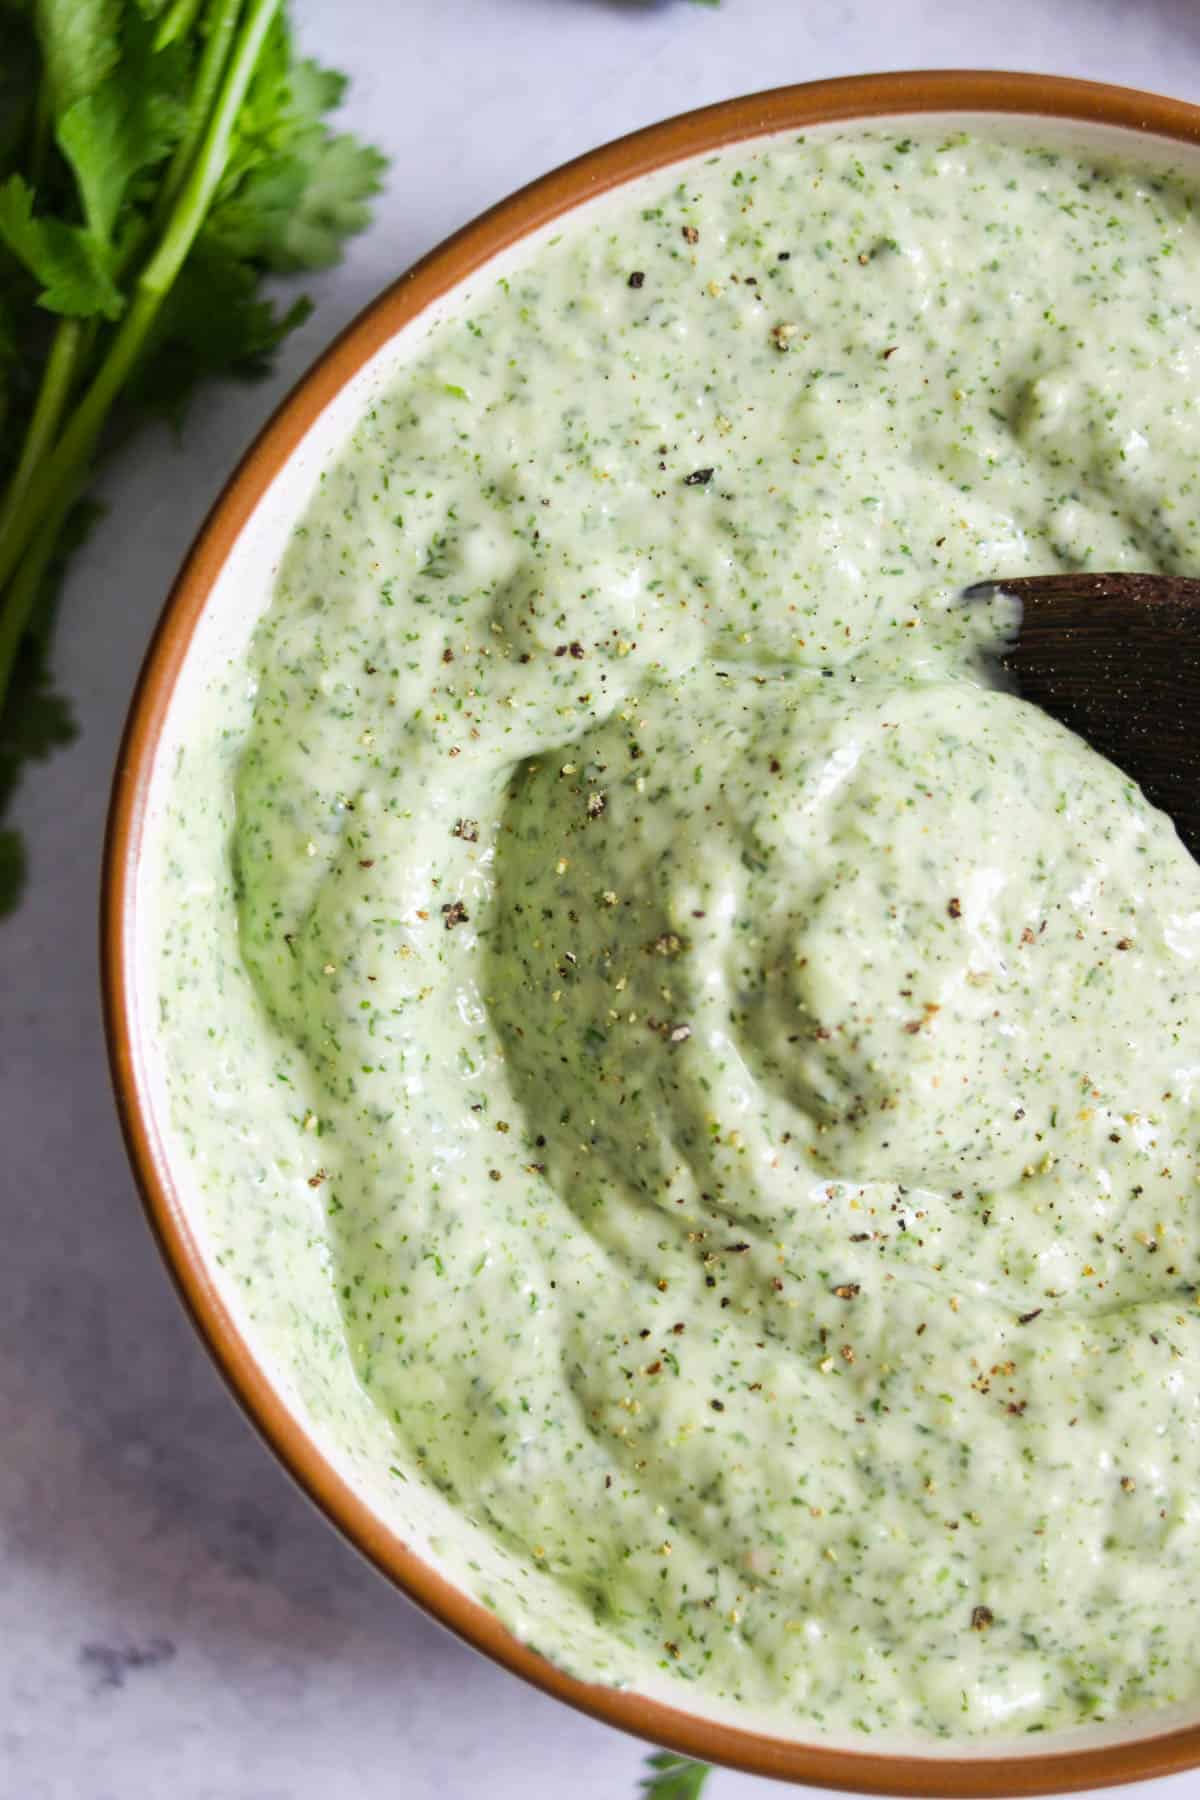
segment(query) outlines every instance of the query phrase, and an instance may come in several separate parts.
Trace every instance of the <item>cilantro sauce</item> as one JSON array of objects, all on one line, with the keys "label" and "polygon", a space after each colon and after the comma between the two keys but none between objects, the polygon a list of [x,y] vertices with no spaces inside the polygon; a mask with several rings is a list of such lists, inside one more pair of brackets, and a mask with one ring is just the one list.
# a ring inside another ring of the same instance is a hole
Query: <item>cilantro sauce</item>
[{"label": "cilantro sauce", "polygon": [[666,175],[564,227],[443,323],[359,421],[295,532],[249,654],[214,678],[174,769],[159,855],[161,1044],[174,1118],[229,1288],[360,1486],[524,1637],[579,1674],[842,1735],[1023,1733],[1191,1699],[1200,1687],[1200,1310],[1197,1306],[1200,870],[1125,775],[989,678],[984,657],[1011,621],[956,600],[961,585],[992,573],[1082,566],[1200,569],[1200,224],[1181,178],[985,139],[878,133],[743,148]]}]

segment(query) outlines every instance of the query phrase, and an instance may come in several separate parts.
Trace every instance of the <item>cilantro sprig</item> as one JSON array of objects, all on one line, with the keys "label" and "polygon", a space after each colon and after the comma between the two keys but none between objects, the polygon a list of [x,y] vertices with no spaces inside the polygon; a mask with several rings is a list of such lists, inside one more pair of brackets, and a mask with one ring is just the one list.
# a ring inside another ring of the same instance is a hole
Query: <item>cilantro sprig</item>
[{"label": "cilantro sprig", "polygon": [[651,1754],[647,1759],[647,1773],[641,1778],[640,1787],[642,1800],[698,1800],[712,1771],[711,1766],[685,1758],[674,1752],[664,1750]]},{"label": "cilantro sprig", "polygon": [[[386,161],[379,152],[331,129],[327,116],[343,99],[343,77],[297,55],[283,0],[0,0],[0,813],[29,758],[48,755],[71,735],[69,707],[50,687],[46,653],[58,575],[96,513],[86,494],[99,456],[151,415],[181,420],[196,385],[212,377],[261,375],[284,337],[308,315],[307,299],[282,307],[263,290],[267,277],[323,268],[339,259],[346,237],[363,228]],[[0,912],[15,899],[23,862],[15,834],[0,831]]]}]

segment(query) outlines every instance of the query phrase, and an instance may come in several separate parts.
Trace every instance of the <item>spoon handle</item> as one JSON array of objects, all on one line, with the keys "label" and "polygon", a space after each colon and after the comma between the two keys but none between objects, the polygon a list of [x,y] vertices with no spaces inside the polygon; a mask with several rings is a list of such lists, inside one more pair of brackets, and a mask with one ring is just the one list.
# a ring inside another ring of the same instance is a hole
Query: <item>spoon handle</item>
[{"label": "spoon handle", "polygon": [[1140,604],[1168,603],[1181,607],[1200,606],[1200,579],[1131,571],[1060,573],[989,580],[975,584],[964,591],[967,598],[985,598],[997,592],[1008,593],[1025,600],[1117,600]]},{"label": "spoon handle", "polygon": [[1123,571],[1028,576],[984,582],[967,591],[968,597],[983,598],[1004,591],[1023,602],[1018,636],[1001,657],[1024,696],[1053,714],[1136,780],[1149,800],[1170,814],[1185,845],[1200,859],[1200,579]]}]

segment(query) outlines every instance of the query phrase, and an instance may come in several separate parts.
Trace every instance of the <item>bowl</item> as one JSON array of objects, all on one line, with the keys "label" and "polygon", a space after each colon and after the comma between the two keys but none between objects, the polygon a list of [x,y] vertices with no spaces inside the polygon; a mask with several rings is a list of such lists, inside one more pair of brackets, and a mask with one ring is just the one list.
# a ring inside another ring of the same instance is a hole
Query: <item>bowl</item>
[{"label": "bowl", "polygon": [[235,1396],[281,1461],[326,1516],[391,1582],[467,1642],[540,1688],[603,1721],[701,1759],[784,1780],[876,1793],[923,1795],[1006,1795],[1062,1792],[1158,1776],[1200,1763],[1200,1705],[1038,1738],[863,1748],[853,1742],[791,1737],[690,1699],[683,1683],[666,1677],[653,1690],[635,1691],[580,1681],[547,1661],[444,1572],[427,1518],[368,1493],[313,1411],[289,1361],[293,1347],[252,1312],[214,1248],[194,1179],[172,1136],[151,1013],[147,956],[154,939],[154,913],[146,876],[172,755],[185,725],[188,700],[216,661],[238,648],[259,608],[244,604],[247,593],[266,604],[275,566],[320,468],[411,340],[485,267],[490,271],[553,221],[622,184],[732,143],[853,122],[944,119],[984,129],[996,119],[1036,137],[1153,157],[1158,151],[1200,174],[1200,109],[1170,99],[1084,82],[1018,74],[950,71],[860,77],[789,87],[691,112],[592,152],[519,192],[452,237],[384,292],[339,338],[283,403],[235,471],[204,524],[168,599],[139,679],[119,755],[108,827],[103,879],[102,966],[108,1044],[118,1109],[147,1216],[186,1307]]}]

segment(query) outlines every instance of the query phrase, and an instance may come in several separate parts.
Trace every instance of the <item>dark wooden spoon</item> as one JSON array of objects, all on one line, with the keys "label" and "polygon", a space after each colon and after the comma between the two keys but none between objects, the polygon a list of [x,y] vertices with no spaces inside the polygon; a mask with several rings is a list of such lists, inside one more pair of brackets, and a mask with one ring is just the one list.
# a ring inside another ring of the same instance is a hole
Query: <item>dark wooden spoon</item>
[{"label": "dark wooden spoon", "polygon": [[1001,591],[1022,601],[1023,614],[1017,638],[1001,659],[1015,678],[1021,694],[1050,712],[1134,778],[1150,801],[1170,815],[1185,846],[1200,861],[1200,579],[1127,572],[1017,577],[979,583],[966,590],[966,598],[985,598]]}]

